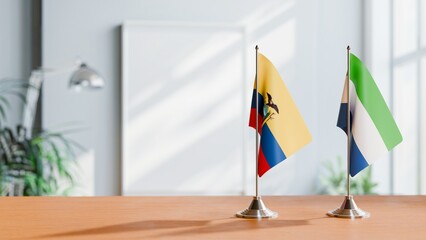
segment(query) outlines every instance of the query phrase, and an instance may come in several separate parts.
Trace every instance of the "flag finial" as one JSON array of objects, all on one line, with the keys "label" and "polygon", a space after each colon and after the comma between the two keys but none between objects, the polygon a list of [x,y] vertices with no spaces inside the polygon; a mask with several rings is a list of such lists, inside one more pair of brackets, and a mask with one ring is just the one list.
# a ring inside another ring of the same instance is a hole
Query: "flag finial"
[{"label": "flag finial", "polygon": [[347,46],[347,50],[350,50],[351,49],[349,45]]},{"label": "flag finial", "polygon": [[258,50],[259,48],[257,44],[255,47],[255,50]]}]

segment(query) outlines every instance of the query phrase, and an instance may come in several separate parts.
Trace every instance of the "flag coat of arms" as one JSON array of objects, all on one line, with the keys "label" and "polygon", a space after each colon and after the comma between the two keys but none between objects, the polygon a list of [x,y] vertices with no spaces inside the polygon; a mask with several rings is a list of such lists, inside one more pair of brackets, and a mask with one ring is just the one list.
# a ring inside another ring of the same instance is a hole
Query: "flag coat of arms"
[{"label": "flag coat of arms", "polygon": [[258,133],[261,137],[260,142],[258,160],[258,174],[261,176],[270,169],[293,154],[305,145],[309,143],[312,138],[307,127],[292,98],[278,72],[271,62],[263,55],[258,52],[257,83],[258,91],[256,91],[256,81],[254,87],[252,99],[249,126],[256,128],[256,92],[258,101]]},{"label": "flag coat of arms", "polygon": [[347,128],[347,110],[348,106],[347,85],[347,80],[349,83],[351,130],[352,136],[351,140],[350,165],[350,175],[354,176],[362,170],[373,163],[376,160],[387,153],[402,141],[402,136],[395,122],[389,109],[376,84],[368,70],[362,62],[354,54],[350,54],[350,82],[347,75],[338,118],[337,126],[346,132]]}]

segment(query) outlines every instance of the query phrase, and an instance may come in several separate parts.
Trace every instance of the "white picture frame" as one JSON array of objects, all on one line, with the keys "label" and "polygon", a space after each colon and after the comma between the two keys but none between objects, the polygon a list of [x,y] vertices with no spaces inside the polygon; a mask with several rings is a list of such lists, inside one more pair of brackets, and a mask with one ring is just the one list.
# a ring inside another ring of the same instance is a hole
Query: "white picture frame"
[{"label": "white picture frame", "polygon": [[121,97],[121,139],[122,195],[244,195],[246,182],[246,165],[247,131],[248,115],[251,99],[247,98],[253,79],[247,79],[246,40],[246,32],[245,27],[223,24],[175,22],[126,21],[122,27],[122,74]]}]

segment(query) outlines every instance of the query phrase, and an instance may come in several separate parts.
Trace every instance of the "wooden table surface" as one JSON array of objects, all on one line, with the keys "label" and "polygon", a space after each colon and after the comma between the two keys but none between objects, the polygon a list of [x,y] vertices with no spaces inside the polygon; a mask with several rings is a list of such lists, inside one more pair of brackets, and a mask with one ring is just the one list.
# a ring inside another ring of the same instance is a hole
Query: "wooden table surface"
[{"label": "wooden table surface", "polygon": [[271,209],[279,213],[278,218],[269,220],[251,220],[235,218],[234,214],[238,211],[246,208],[251,201],[251,197],[67,197],[0,197],[0,239],[169,239],[331,239],[354,239],[358,240],[371,239],[426,239],[426,196],[355,196],[358,206],[371,213],[371,218],[354,220],[325,217],[325,212],[338,207],[344,198],[340,196],[290,196],[286,197],[263,197],[265,204]]}]

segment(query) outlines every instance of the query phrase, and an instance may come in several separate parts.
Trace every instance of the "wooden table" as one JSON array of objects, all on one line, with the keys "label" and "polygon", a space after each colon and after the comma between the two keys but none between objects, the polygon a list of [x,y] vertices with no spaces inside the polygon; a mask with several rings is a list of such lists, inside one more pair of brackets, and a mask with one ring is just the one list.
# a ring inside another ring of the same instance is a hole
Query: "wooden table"
[{"label": "wooden table", "polygon": [[251,197],[68,197],[30,197],[0,198],[0,239],[163,239],[271,239],[354,239],[358,240],[371,239],[426,239],[426,196],[356,196],[356,201],[361,208],[371,213],[371,218],[354,220],[325,217],[326,211],[336,208],[344,198],[340,196],[290,196],[288,197],[262,197],[268,208],[279,212],[279,217],[271,220],[250,220],[235,218],[234,214],[238,211],[246,208],[251,201]]}]

